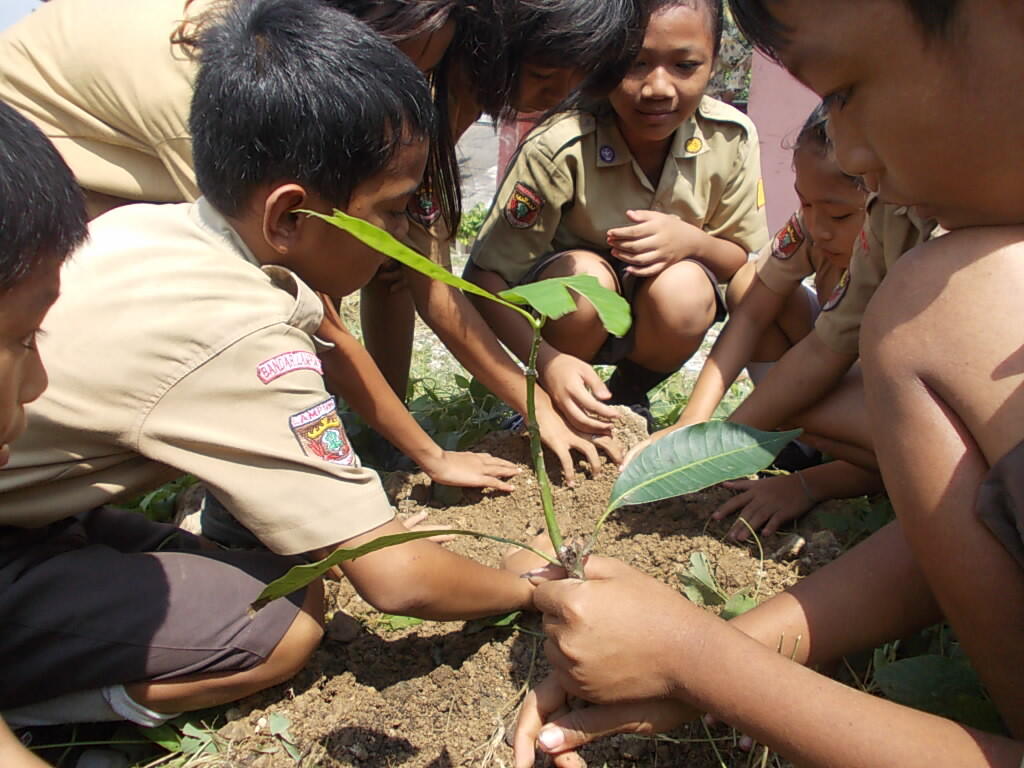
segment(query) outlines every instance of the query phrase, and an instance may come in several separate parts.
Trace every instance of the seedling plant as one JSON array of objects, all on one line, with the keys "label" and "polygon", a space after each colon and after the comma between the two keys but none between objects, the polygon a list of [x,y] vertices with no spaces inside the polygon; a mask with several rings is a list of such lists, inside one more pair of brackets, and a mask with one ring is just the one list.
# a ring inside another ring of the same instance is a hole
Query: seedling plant
[{"label": "seedling plant", "polygon": [[709,422],[678,430],[650,445],[630,462],[613,487],[610,500],[588,537],[566,541],[556,517],[550,480],[547,472],[535,408],[537,376],[536,362],[545,323],[576,310],[575,293],[590,301],[608,333],[622,337],[629,329],[631,322],[629,304],[616,293],[601,286],[596,278],[588,275],[554,278],[516,287],[494,294],[458,277],[399,242],[387,232],[337,210],[330,216],[310,211],[304,211],[342,229],[365,244],[415,270],[455,288],[499,304],[523,317],[534,333],[525,372],[527,387],[527,424],[533,468],[539,487],[545,524],[555,557],[521,542],[472,530],[414,531],[382,537],[354,549],[339,549],[320,562],[292,568],[286,575],[268,585],[254,604],[254,608],[299,589],[340,563],[389,546],[438,535],[462,535],[484,538],[528,549],[549,562],[563,566],[571,577],[583,579],[583,564],[608,516],[619,507],[652,502],[690,493],[730,479],[750,475],[766,467],[786,444],[796,437],[800,431],[764,432],[730,422]]}]

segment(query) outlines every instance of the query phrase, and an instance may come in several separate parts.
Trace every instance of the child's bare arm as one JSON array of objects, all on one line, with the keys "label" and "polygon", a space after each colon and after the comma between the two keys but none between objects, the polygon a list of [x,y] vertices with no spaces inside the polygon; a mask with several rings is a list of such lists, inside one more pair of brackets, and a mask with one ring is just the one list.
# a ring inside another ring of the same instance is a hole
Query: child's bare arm
[{"label": "child's bare arm", "polygon": [[745,401],[732,414],[728,420],[761,429],[774,429],[789,423],[797,414],[818,402],[833,390],[856,360],[856,355],[845,355],[832,350],[813,330],[785,354]]},{"label": "child's bare arm", "polygon": [[683,426],[709,420],[720,402],[745,365],[750,361],[757,343],[767,326],[778,316],[787,298],[771,290],[756,275],[746,294],[730,317],[713,347],[702,369],[686,406],[680,416],[676,426]]},{"label": "child's bare arm", "polygon": [[16,736],[10,730],[0,718],[0,764],[8,768],[49,768],[47,763],[23,746]]},{"label": "child's bare arm", "polygon": [[[903,257],[890,272],[873,299],[862,332],[864,383],[872,430],[898,438],[876,440],[879,463],[900,524],[936,598],[1013,734],[1024,738],[1024,671],[1019,663],[1024,641],[1024,625],[1004,618],[1024,614],[1024,578],[1020,566],[976,515],[977,491],[988,468],[1021,441],[1024,418],[1024,391],[1020,363],[1021,292],[1024,288],[1024,229],[994,227],[958,231],[918,247]],[[992,611],[987,598],[997,589],[1000,611]]]},{"label": "child's bare arm", "polygon": [[419,465],[435,481],[455,486],[489,487],[511,492],[512,486],[504,480],[519,473],[518,467],[510,462],[482,453],[454,452],[444,450],[426,434],[395,395],[365,348],[346,330],[328,301],[324,303],[328,313],[319,331],[322,338],[333,343],[336,347],[321,354],[325,378],[329,388],[340,396],[371,426]]},{"label": "child's bare arm", "polygon": [[592,557],[586,582],[564,581],[540,585],[534,599],[543,612],[556,679],[568,693],[614,707],[627,700],[669,698],[715,715],[802,765],[854,767],[956,765],[1019,765],[1024,745],[879,699],[828,679],[788,659],[773,647],[750,637],[686,601],[676,591],[616,562]]},{"label": "child's bare arm", "polygon": [[[454,553],[431,541],[417,540],[384,549],[342,564],[341,568],[362,598],[380,611],[438,621],[468,619],[532,608],[533,585],[512,571],[490,567]],[[337,547],[352,548],[383,536],[408,532],[406,526],[396,519],[367,532],[339,543]],[[325,557],[333,551],[333,546],[313,553],[316,557]]]}]

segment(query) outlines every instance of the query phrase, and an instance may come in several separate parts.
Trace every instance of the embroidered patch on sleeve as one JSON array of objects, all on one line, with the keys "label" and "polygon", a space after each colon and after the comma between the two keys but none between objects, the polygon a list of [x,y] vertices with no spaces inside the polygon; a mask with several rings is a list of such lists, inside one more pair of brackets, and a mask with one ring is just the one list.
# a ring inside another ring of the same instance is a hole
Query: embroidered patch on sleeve
[{"label": "embroidered patch on sleeve", "polygon": [[358,458],[352,448],[339,416],[334,398],[332,397],[302,412],[292,415],[289,419],[289,424],[305,455],[315,457],[331,463],[347,466],[359,466]]},{"label": "embroidered patch on sleeve", "polygon": [[772,255],[781,260],[788,260],[795,253],[804,242],[805,236],[798,217],[794,214],[787,223],[776,235],[772,249]]},{"label": "embroidered patch on sleeve", "polygon": [[544,205],[544,199],[533,188],[522,182],[517,182],[509,198],[504,207],[504,217],[511,227],[523,229],[528,228],[536,222]]},{"label": "embroidered patch on sleeve", "polygon": [[409,216],[423,227],[428,228],[437,220],[441,213],[440,208],[428,190],[421,188],[411,197],[407,207],[407,212]]},{"label": "embroidered patch on sleeve", "polygon": [[321,360],[316,355],[306,350],[297,350],[279,354],[258,364],[256,371],[259,380],[265,385],[286,374],[300,370],[310,370],[322,375],[323,371]]},{"label": "embroidered patch on sleeve", "polygon": [[837,284],[828,300],[822,307],[823,312],[831,311],[838,306],[846,295],[850,280],[850,274],[849,269],[844,269]]}]

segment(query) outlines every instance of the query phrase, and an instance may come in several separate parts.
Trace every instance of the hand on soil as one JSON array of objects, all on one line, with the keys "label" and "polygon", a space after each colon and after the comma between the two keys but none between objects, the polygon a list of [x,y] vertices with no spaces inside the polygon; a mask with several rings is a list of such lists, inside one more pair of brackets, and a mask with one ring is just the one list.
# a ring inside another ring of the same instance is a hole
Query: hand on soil
[{"label": "hand on soil", "polygon": [[443,451],[440,459],[422,468],[434,482],[450,486],[492,488],[510,493],[514,487],[504,479],[520,474],[521,468],[509,461],[484,453]]},{"label": "hand on soil", "polygon": [[604,382],[589,363],[567,354],[559,354],[550,361],[541,373],[542,385],[556,406],[573,428],[585,433],[610,434],[612,422],[618,414],[613,407],[603,403],[612,396]]},{"label": "hand on soil", "polygon": [[[812,507],[813,503],[804,492],[795,474],[748,480],[729,481],[722,484],[726,488],[740,492],[724,503],[712,514],[712,519],[719,521],[737,512],[756,533],[763,526],[762,534],[767,536],[775,533],[781,525],[802,515]],[[744,523],[738,522],[729,529],[728,538],[741,542],[750,537],[750,531]]]},{"label": "hand on soil", "polygon": [[694,718],[696,713],[678,702],[669,700],[651,700],[618,704],[571,707],[568,694],[553,676],[549,676],[527,694],[520,711],[513,736],[514,762],[516,768],[529,768],[534,765],[535,745],[544,752],[553,756],[553,764],[559,768],[575,768],[586,765],[574,750],[600,737],[616,733],[653,734],[670,730]]}]

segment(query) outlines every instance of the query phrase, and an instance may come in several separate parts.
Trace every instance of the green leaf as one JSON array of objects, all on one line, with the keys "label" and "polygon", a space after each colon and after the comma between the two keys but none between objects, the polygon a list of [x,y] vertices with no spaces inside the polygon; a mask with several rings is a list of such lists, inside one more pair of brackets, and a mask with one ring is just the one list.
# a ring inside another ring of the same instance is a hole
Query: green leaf
[{"label": "green leaf", "polygon": [[510,613],[497,615],[473,620],[466,623],[463,632],[468,635],[476,634],[490,628],[497,628],[514,626],[516,622],[521,615],[523,611],[515,611]]},{"label": "green leaf", "polygon": [[523,548],[533,552],[544,559],[554,562],[550,557],[532,547],[508,538],[500,537],[464,529],[410,531],[406,533],[393,534],[379,537],[358,547],[346,549],[339,548],[322,560],[314,563],[294,566],[281,577],[270,583],[250,606],[250,611],[257,611],[273,600],[284,596],[304,587],[319,578],[336,565],[388,547],[434,536],[457,535],[486,539]]},{"label": "green leaf", "polygon": [[722,619],[729,620],[746,612],[753,609],[757,606],[757,601],[744,590],[732,595],[726,601],[720,614]]},{"label": "green leaf", "polygon": [[169,752],[173,753],[181,751],[182,740],[177,730],[170,726],[165,724],[151,728],[139,728],[140,732],[148,739],[157,744]]},{"label": "green leaf", "polygon": [[381,620],[391,631],[397,631],[407,629],[424,623],[424,620],[416,617],[403,616],[388,614],[383,614]]},{"label": "green leaf", "polygon": [[291,725],[291,720],[284,715],[276,712],[269,715],[267,723],[270,733],[275,736],[281,736],[286,739],[292,739],[288,731]]},{"label": "green leaf", "polygon": [[577,275],[568,277],[553,278],[518,286],[498,293],[500,297],[517,304],[528,304],[544,317],[557,319],[577,309],[576,301],[569,288],[588,299],[593,305],[605,329],[616,336],[621,337],[627,333],[632,322],[628,302],[616,292],[603,287],[594,275]]},{"label": "green leaf", "polygon": [[765,432],[730,422],[715,421],[697,424],[677,430],[648,446],[629,463],[612,488],[611,500],[601,521],[612,511],[623,506],[652,502],[694,492],[725,481],[753,474],[768,466],[783,447],[801,434],[801,429],[782,432]]},{"label": "green leaf", "polygon": [[683,591],[691,601],[698,605],[711,606],[723,604],[726,600],[726,595],[717,582],[712,572],[706,556],[703,552],[693,552],[690,558],[691,565],[688,571],[682,573],[678,576],[683,585]]},{"label": "green leaf", "polygon": [[508,307],[528,316],[524,311],[480,287],[453,274],[446,269],[418,253],[396,239],[389,233],[361,219],[350,216],[335,208],[333,215],[329,216],[311,210],[301,209],[297,211],[321,219],[343,230],[373,249],[390,257],[410,268],[422,274],[465,292],[477,295]]},{"label": "green leaf", "polygon": [[996,708],[987,697],[973,669],[963,660],[934,655],[923,655],[891,662],[875,670],[875,682],[886,696],[896,702],[951,719],[967,725],[991,732],[1007,733]]}]

